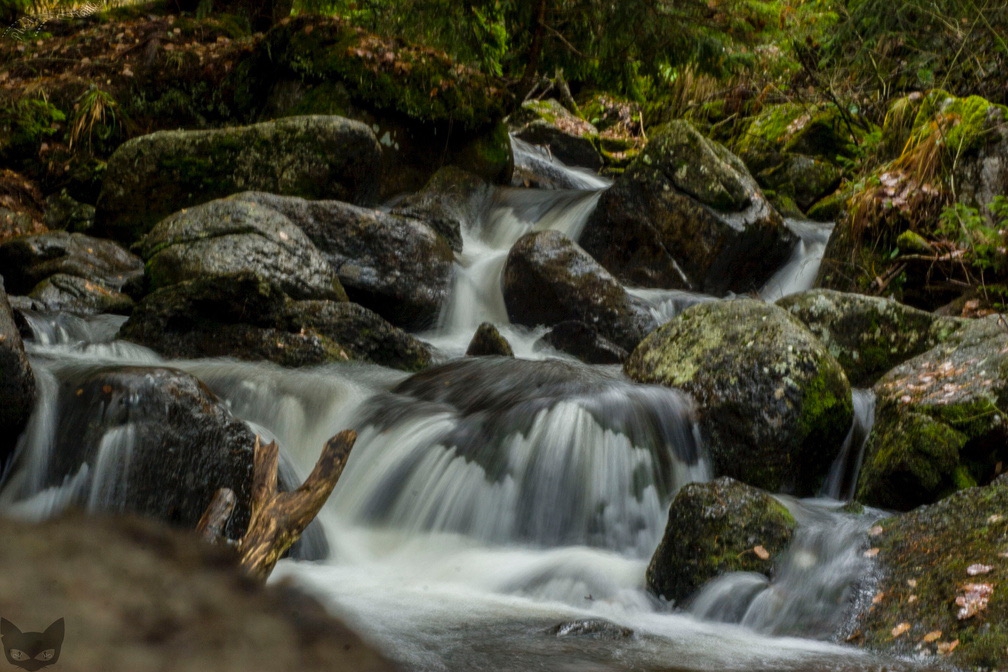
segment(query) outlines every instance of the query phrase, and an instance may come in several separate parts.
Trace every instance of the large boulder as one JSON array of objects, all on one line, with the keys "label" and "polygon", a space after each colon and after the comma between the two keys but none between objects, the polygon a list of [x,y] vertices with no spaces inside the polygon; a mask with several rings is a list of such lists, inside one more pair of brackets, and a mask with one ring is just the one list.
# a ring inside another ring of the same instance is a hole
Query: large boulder
[{"label": "large boulder", "polygon": [[356,206],[337,201],[308,201],[304,199],[251,192],[237,195],[235,199],[273,209],[289,219],[307,235],[334,270],[351,300],[377,313],[392,323],[403,328],[420,329],[434,325],[448,295],[454,270],[454,255],[447,241],[423,221]]},{"label": "large boulder", "polygon": [[679,491],[669,507],[669,515],[664,535],[647,568],[646,581],[648,590],[660,597],[680,603],[691,595],[706,582],[726,572],[743,571],[757,572],[770,576],[776,556],[787,548],[797,523],[786,507],[763,491],[724,476],[712,482],[688,484]]},{"label": "large boulder", "polygon": [[693,395],[699,406],[699,422],[716,472],[771,491],[785,490],[808,496],[817,492],[852,422],[852,401],[849,383],[839,363],[805,327],[782,308],[748,298],[693,305],[647,337],[625,362],[625,372],[636,381],[678,387]]},{"label": "large boulder", "polygon": [[7,458],[16,445],[19,436],[26,425],[35,403],[36,394],[35,379],[24,349],[23,342],[4,288],[3,276],[0,276],[0,398],[4,402],[0,406],[0,466],[4,465]]},{"label": "large boulder", "polygon": [[69,672],[178,672],[210,669],[220,672],[270,671],[274,670],[388,672],[396,669],[312,598],[283,583],[263,588],[237,571],[230,549],[204,544],[193,532],[174,530],[152,521],[122,517],[84,517],[77,514],[36,525],[0,517],[0,535],[5,541],[0,561],[0,604],[18,606],[4,613],[22,631],[42,631],[60,617],[65,620],[66,636],[61,656],[53,669]]},{"label": "large boulder", "polygon": [[551,325],[570,320],[585,322],[598,330],[600,334],[629,351],[657,325],[643,303],[628,294],[619,282],[595,261],[578,245],[558,231],[530,232],[517,241],[508,254],[503,273],[504,298],[510,320],[528,326]]},{"label": "large boulder", "polygon": [[906,657],[936,654],[959,670],[1002,670],[1008,655],[1008,605],[1004,580],[1008,539],[1008,477],[1001,477],[988,486],[963,490],[935,504],[882,520],[870,533],[865,545],[871,545],[877,566],[864,584],[857,618],[852,621],[847,641]]},{"label": "large boulder", "polygon": [[864,460],[857,487],[857,500],[876,506],[904,510],[935,501],[961,488],[990,482],[1008,462],[1008,418],[1003,410],[1008,402],[1008,332],[996,317],[968,323],[944,342],[895,368],[876,383],[876,420],[866,443]]},{"label": "large boulder", "polygon": [[111,156],[97,205],[95,231],[131,244],[159,221],[177,210],[250,189],[314,198],[334,198],[356,203],[369,203],[377,199],[381,172],[381,149],[370,128],[359,122],[335,116],[305,116],[280,119],[248,126],[196,131],[162,131],[128,140]]},{"label": "large boulder", "polygon": [[648,145],[610,189],[605,191],[578,242],[621,281],[639,286],[663,288],[690,288],[721,296],[728,291],[743,292],[758,289],[788,257],[797,239],[765,198],[741,161],[720,145],[703,136],[685,121],[671,123],[653,135]]},{"label": "large boulder", "polygon": [[495,188],[488,182],[478,176],[453,166],[447,166],[437,171],[420,191],[408,196],[396,205],[391,213],[424,221],[433,229],[447,240],[455,252],[462,252],[462,231],[477,226],[490,206]]},{"label": "large boulder", "polygon": [[599,131],[593,125],[570,112],[554,99],[527,101],[509,117],[508,122],[514,135],[525,142],[546,147],[550,154],[569,166],[583,167],[596,171],[602,168],[602,158],[597,148]]},{"label": "large boulder", "polygon": [[303,366],[354,360],[366,361],[408,370],[419,370],[430,364],[431,352],[428,346],[359,305],[346,302],[320,301],[295,301],[264,279],[248,273],[230,276],[209,276],[163,288],[145,296],[120,331],[120,337],[152,348],[166,356],[184,358],[228,356],[248,360],[269,360],[285,366]]},{"label": "large boulder", "polygon": [[776,303],[802,321],[827,347],[832,355],[839,361],[852,385],[863,387],[872,385],[881,376],[899,364],[927,350],[954,334],[963,323],[959,320],[942,317],[910,307],[891,299],[824,289],[814,289],[783,298]]},{"label": "large boulder", "polygon": [[346,301],[347,296],[332,267],[301,229],[277,211],[253,202],[223,199],[179,211],[158,223],[142,240],[139,247],[145,262],[148,288],[154,290],[203,276],[224,275],[245,272],[254,273],[267,280],[295,299],[324,299]]}]

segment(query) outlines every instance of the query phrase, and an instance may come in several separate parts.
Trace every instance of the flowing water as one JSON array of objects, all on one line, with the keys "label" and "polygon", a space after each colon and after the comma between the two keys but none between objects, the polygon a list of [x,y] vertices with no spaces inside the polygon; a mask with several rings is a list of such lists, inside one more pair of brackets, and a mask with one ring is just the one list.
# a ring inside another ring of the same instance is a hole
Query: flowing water
[{"label": "flowing water", "polygon": [[[662,535],[669,500],[683,484],[713,477],[694,423],[693,400],[676,390],[631,384],[616,367],[583,366],[538,342],[542,332],[510,325],[500,292],[500,272],[509,247],[526,231],[551,228],[576,238],[606,184],[595,181],[567,191],[500,189],[486,214],[463,231],[464,251],[458,257],[455,290],[437,329],[422,336],[440,349],[444,363],[414,377],[372,365],[335,365],[303,370],[225,360],[165,361],[147,349],[114,340],[119,319],[28,315],[34,336],[26,343],[40,382],[40,401],[19,446],[18,460],[0,489],[0,509],[11,515],[42,518],[73,504],[96,510],[114,507],[117,484],[134,448],[136,423],[158,421],[137,413],[102,434],[94,459],[50,488],[41,479],[64,432],[77,430],[58,419],[78,416],[87,400],[58,392],[61,381],[93,369],[134,365],[178,367],[200,378],[240,418],[266,437],[278,440],[294,469],[305,475],[329,437],[348,426],[360,433],[345,472],[319,518],[328,542],[328,556],[315,562],[284,560],[273,576],[297,581],[408,670],[428,671],[886,670],[923,669],[827,642],[846,615],[855,581],[865,571],[859,541],[873,518],[844,514],[835,498],[848,495],[865,429],[853,428],[826,492],[834,499],[785,501],[802,524],[774,579],[737,573],[714,581],[683,609],[657,600],[643,589],[647,561]],[[803,235],[801,250],[763,292],[767,296],[803,289],[811,282],[824,227],[791,223]],[[483,321],[496,322],[520,358],[459,359],[474,330]],[[664,322],[693,302],[713,299],[688,293],[633,289]],[[870,423],[870,402],[861,394],[859,422]]]}]

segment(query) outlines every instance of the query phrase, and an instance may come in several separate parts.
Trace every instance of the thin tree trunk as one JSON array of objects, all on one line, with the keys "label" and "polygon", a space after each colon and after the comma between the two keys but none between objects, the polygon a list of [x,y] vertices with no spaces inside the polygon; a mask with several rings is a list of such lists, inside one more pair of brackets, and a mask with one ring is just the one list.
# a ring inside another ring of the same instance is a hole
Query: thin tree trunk
[{"label": "thin tree trunk", "polygon": [[546,29],[545,18],[546,18],[547,0],[536,0],[533,23],[531,27],[532,37],[528,53],[528,60],[519,87],[519,98],[523,100],[532,89],[539,66]]}]

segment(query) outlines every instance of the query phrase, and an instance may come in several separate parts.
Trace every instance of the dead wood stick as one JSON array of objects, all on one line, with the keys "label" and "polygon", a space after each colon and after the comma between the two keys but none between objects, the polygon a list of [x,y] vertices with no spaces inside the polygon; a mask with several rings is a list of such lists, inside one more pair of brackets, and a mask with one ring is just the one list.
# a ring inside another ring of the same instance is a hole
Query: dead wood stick
[{"label": "dead wood stick", "polygon": [[230,488],[225,487],[217,490],[213,498],[197,524],[196,531],[206,541],[216,543],[224,538],[224,528],[231,516],[236,505],[236,495]]},{"label": "dead wood stick", "polygon": [[327,442],[312,472],[301,486],[292,492],[277,493],[278,448],[275,442],[264,445],[257,443],[255,455],[251,513],[248,529],[239,543],[240,563],[250,575],[265,581],[280,558],[297,540],[304,529],[313,520],[329,497],[343,471],[357,435],[353,430],[343,430]]}]

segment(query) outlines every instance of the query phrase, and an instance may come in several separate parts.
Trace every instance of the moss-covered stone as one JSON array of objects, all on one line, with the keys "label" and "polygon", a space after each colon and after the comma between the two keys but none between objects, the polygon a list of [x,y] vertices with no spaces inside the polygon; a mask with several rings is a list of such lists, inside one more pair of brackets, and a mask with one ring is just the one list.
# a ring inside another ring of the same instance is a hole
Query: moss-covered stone
[{"label": "moss-covered stone", "polygon": [[97,207],[96,230],[125,242],[133,243],[161,219],[180,209],[249,189],[314,198],[334,198],[356,203],[367,203],[378,197],[381,165],[380,147],[370,129],[360,123],[339,117],[309,116],[282,119],[248,126],[206,131],[164,131],[133,139],[120,147],[111,158]]},{"label": "moss-covered stone", "polygon": [[[671,503],[665,533],[649,564],[646,574],[646,583],[649,590],[660,597],[681,603],[705,583],[721,574],[734,571],[751,571],[770,575],[777,555],[787,548],[797,523],[784,506],[764,492],[726,477],[707,483],[693,483],[682,488]],[[762,554],[755,547],[762,547]]]},{"label": "moss-covered stone", "polygon": [[538,101],[526,101],[519,110],[510,116],[508,122],[515,136],[529,143],[547,147],[551,154],[569,166],[579,166],[598,171],[602,166],[602,158],[599,153],[599,134],[597,129],[588,122],[574,115],[554,99]]},{"label": "moss-covered stone", "polygon": [[802,324],[781,308],[747,299],[696,304],[647,337],[625,362],[625,372],[635,381],[680,387],[694,396],[699,404],[700,422],[716,472],[768,490],[791,490],[803,495],[817,492],[829,466],[838,451],[853,418],[850,386],[840,364]]},{"label": "moss-covered stone", "polygon": [[[857,634],[853,639],[862,646],[903,655],[930,654],[966,670],[1001,670],[1008,655],[1008,599],[1005,582],[1008,570],[1005,554],[1008,546],[1008,481],[1004,476],[985,487],[963,490],[938,503],[881,521],[879,534],[870,538],[870,544],[877,548],[878,578],[874,599],[863,610],[855,626]],[[962,611],[969,584],[989,586],[992,591],[982,609],[967,618]],[[898,631],[905,622],[910,628],[895,637]]]},{"label": "moss-covered stone", "polygon": [[492,323],[484,322],[478,328],[467,347],[466,356],[495,356],[514,357],[514,352],[506,339]]}]

